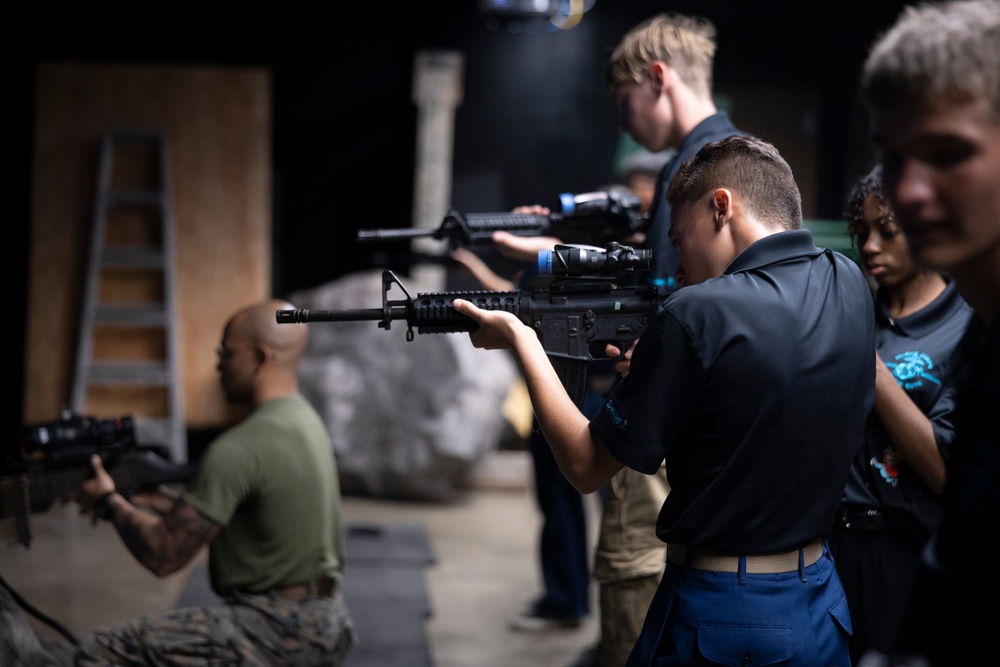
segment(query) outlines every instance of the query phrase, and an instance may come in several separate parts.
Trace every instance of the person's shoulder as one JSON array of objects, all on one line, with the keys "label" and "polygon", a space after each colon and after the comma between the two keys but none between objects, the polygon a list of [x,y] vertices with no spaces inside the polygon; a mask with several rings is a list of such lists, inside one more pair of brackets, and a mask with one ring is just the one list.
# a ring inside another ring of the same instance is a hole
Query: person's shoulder
[{"label": "person's shoulder", "polygon": [[231,426],[213,440],[206,450],[206,457],[210,456],[217,460],[229,460],[235,457],[246,458],[269,451],[276,444],[298,439],[308,439],[319,428],[325,429],[325,425],[319,414],[308,400],[299,395],[268,399],[239,422]]},{"label": "person's shoulder", "polygon": [[280,431],[291,437],[301,438],[307,440],[328,436],[325,422],[322,416],[312,403],[302,394],[297,393],[289,395],[271,399],[260,408],[268,408],[262,417],[263,421],[262,427],[270,432]]},{"label": "person's shoulder", "polygon": [[663,309],[683,321],[697,314],[699,319],[706,317],[710,313],[724,313],[740,306],[742,299],[742,291],[733,288],[733,277],[729,275],[724,275],[693,285],[686,286],[673,293],[663,302]]},{"label": "person's shoulder", "polygon": [[251,416],[261,420],[276,418],[284,415],[298,413],[304,411],[310,411],[314,409],[305,397],[298,393],[294,393],[268,399],[259,405],[254,411]]},{"label": "person's shoulder", "polygon": [[284,411],[272,402],[276,399],[270,399],[252,409],[241,419],[227,428],[211,442],[207,451],[237,448],[242,447],[256,440],[256,436],[267,423],[273,421],[274,417]]},{"label": "person's shoulder", "polygon": [[875,317],[874,300],[872,289],[861,268],[855,261],[838,251],[827,248],[820,248],[822,254],[817,257],[829,257],[832,267],[828,274],[830,286],[849,310],[857,308],[859,313],[872,320],[873,326]]},{"label": "person's shoulder", "polygon": [[286,401],[282,409],[289,414],[295,415],[297,419],[322,420],[321,416],[312,402],[301,394],[296,394],[285,397]]},{"label": "person's shoulder", "polygon": [[860,266],[857,262],[846,255],[834,249],[822,247],[816,247],[815,257],[828,257],[831,262],[835,267],[849,276],[859,285],[864,287],[865,293],[871,297],[871,288],[868,283]]},{"label": "person's shoulder", "polygon": [[217,469],[228,470],[247,459],[247,434],[252,432],[252,425],[247,425],[247,418],[237,423],[228,427],[218,435],[208,444],[202,457],[201,465],[202,469]]},{"label": "person's shoulder", "polygon": [[719,111],[704,121],[704,128],[710,141],[720,140],[732,136],[754,137],[755,135],[736,126],[726,111]]},{"label": "person's shoulder", "polygon": [[974,309],[968,303],[960,293],[954,280],[950,275],[944,275],[946,285],[941,297],[949,304],[950,308],[954,311],[953,315],[966,320],[970,320],[974,315]]}]

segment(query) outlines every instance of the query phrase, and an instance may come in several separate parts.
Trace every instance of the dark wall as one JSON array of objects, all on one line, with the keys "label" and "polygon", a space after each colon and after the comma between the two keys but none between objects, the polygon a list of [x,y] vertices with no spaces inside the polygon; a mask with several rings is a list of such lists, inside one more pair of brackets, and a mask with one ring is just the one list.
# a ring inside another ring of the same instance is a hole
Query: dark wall
[{"label": "dark wall", "polygon": [[411,225],[415,112],[409,93],[413,54],[418,49],[456,49],[465,54],[464,98],[455,116],[453,207],[461,211],[509,210],[514,205],[532,203],[556,204],[558,193],[590,190],[617,178],[611,169],[618,140],[615,114],[600,77],[609,52],[629,27],[663,9],[707,15],[717,25],[720,45],[716,61],[716,90],[733,83],[819,89],[818,108],[811,110],[816,154],[815,208],[809,216],[838,219],[844,194],[853,176],[868,166],[863,113],[857,100],[856,81],[865,53],[874,36],[893,21],[903,3],[894,0],[803,3],[789,0],[755,3],[736,0],[658,2],[598,0],[575,28],[563,32],[531,21],[502,22],[482,14],[473,0],[430,3],[392,3],[396,16],[377,25],[359,9],[346,34],[315,42],[308,58],[276,61],[275,123],[276,215],[280,288],[289,291],[321,283],[366,264],[371,251],[354,245],[355,229]]},{"label": "dark wall", "polygon": [[[720,44],[716,60],[716,89],[730,83],[817,87],[822,93],[816,116],[817,217],[837,218],[849,180],[868,164],[869,156],[855,87],[862,60],[875,34],[889,26],[904,3],[897,0],[775,1],[711,0],[669,2],[598,0],[573,30],[553,31],[532,21],[503,22],[480,12],[478,0],[327,2],[309,0],[256,10],[251,3],[187,2],[106,5],[101,9],[28,9],[19,42],[26,45],[13,58],[16,200],[8,253],[15,270],[15,314],[23,313],[29,239],[33,69],[39,60],[62,59],[266,66],[274,72],[274,167],[275,293],[280,294],[314,286],[365,266],[370,258],[354,244],[356,229],[411,225],[416,113],[410,90],[414,54],[421,49],[455,49],[465,53],[464,98],[456,113],[453,206],[464,211],[504,210],[522,203],[556,204],[558,193],[590,190],[615,178],[612,165],[618,142],[614,110],[601,82],[602,65],[620,36],[636,22],[664,10],[703,14],[717,24]],[[17,316],[12,335],[23,350],[23,322]],[[9,380],[19,397],[22,377]],[[14,420],[19,419],[20,405],[12,405]]]}]

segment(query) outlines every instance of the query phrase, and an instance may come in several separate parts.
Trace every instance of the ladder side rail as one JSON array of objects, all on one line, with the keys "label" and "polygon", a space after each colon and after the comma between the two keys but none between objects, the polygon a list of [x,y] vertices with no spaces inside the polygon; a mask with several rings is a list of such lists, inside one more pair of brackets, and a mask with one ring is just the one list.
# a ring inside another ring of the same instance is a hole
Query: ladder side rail
[{"label": "ladder side rail", "polygon": [[171,458],[176,462],[187,463],[186,423],[181,360],[181,350],[179,333],[179,311],[176,287],[176,228],[171,195],[171,182],[169,170],[169,147],[165,136],[161,134],[159,139],[161,147],[160,154],[160,168],[163,224],[164,266],[164,306],[166,313],[166,360],[172,380],[169,387],[169,411],[171,423]]},{"label": "ladder side rail", "polygon": [[102,138],[99,160],[99,174],[96,186],[92,217],[91,238],[80,325],[74,381],[71,399],[71,408],[78,413],[86,413],[87,393],[90,370],[93,360],[93,352],[95,315],[98,304],[102,261],[103,242],[106,231],[106,223],[114,161],[114,135],[109,132]]}]

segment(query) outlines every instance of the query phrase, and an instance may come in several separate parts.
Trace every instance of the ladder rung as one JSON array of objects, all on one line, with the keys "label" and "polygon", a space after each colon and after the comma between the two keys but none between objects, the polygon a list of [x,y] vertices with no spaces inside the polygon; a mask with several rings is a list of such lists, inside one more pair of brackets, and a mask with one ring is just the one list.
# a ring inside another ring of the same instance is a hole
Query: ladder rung
[{"label": "ladder rung", "polygon": [[118,127],[108,131],[107,136],[116,143],[137,142],[160,142],[164,139],[162,131],[154,129],[130,128]]},{"label": "ladder rung", "polygon": [[108,192],[107,207],[122,206],[160,206],[163,202],[163,194],[159,191],[147,191],[137,190],[133,191],[120,190]]},{"label": "ladder rung", "polygon": [[98,306],[94,312],[94,324],[100,325],[116,324],[120,325],[154,327],[165,327],[167,323],[167,314],[163,304],[131,304],[129,305],[107,306]]},{"label": "ladder rung", "polygon": [[170,372],[165,363],[141,361],[110,361],[93,363],[88,370],[88,385],[140,385],[169,386],[171,382]]},{"label": "ladder rung", "polygon": [[164,250],[157,246],[123,246],[110,246],[103,249],[101,257],[102,265],[120,268],[161,269],[165,266]]}]

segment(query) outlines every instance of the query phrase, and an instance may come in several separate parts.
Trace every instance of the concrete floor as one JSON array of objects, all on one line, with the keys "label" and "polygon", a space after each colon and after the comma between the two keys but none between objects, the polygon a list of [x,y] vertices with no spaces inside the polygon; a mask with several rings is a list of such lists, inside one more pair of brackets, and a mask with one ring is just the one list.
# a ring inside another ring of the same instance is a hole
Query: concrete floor
[{"label": "concrete floor", "polygon": [[[577,629],[542,633],[511,632],[506,620],[523,609],[540,588],[536,549],[540,520],[530,485],[530,462],[525,451],[504,451],[487,458],[461,499],[447,504],[412,503],[350,497],[344,499],[345,521],[420,524],[426,528],[437,562],[425,570],[433,613],[426,625],[435,667],[527,666],[563,667],[597,637],[596,612]],[[0,575],[25,599],[78,635],[109,622],[175,607],[192,568],[206,558],[203,554],[183,572],[158,580],[134,562],[108,523],[95,526],[76,514],[74,505],[31,517],[34,539],[29,550],[0,535]],[[40,637],[60,638],[51,628],[31,619]],[[591,525],[597,527],[598,499],[588,496]]]}]

